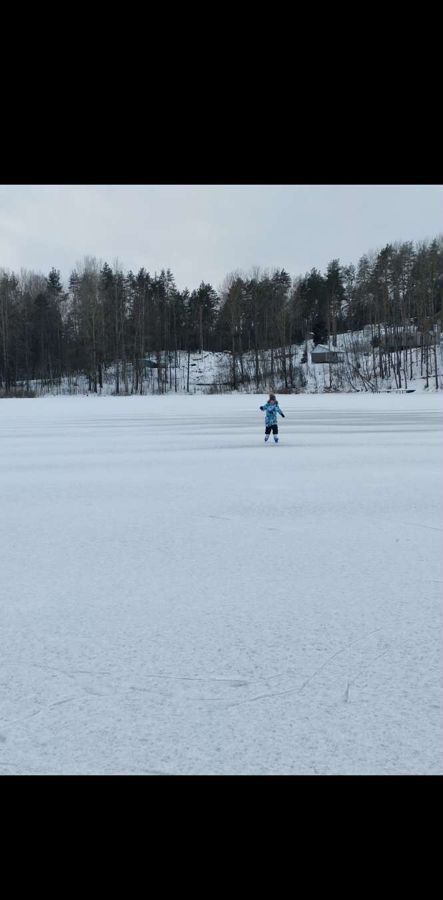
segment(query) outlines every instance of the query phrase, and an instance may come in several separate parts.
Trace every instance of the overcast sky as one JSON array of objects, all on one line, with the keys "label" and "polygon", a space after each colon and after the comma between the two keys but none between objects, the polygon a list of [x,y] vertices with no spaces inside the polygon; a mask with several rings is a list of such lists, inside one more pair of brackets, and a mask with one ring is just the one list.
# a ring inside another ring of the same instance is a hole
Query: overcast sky
[{"label": "overcast sky", "polygon": [[380,248],[389,242],[432,238],[443,232],[443,186],[419,185],[378,186],[279,185],[123,186],[24,186],[0,185],[0,267],[18,272],[23,267],[47,274],[52,266],[60,270],[65,282],[75,264],[88,254],[113,265],[117,257],[125,272],[143,267],[151,273],[170,267],[179,289],[197,287],[202,280],[219,288],[226,274],[235,270],[249,271],[252,266],[285,268],[292,276],[301,275],[315,266],[323,271],[332,258],[339,258],[343,264],[356,263],[363,253]]}]

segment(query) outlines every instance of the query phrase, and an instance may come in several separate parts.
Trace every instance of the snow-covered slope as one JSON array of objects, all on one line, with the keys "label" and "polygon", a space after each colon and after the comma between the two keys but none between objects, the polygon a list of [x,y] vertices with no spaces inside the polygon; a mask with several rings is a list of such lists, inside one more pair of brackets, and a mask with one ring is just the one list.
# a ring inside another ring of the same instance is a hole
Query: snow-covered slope
[{"label": "snow-covered slope", "polygon": [[[395,358],[392,353],[390,376],[374,377],[372,350],[366,332],[338,335],[336,349],[341,355],[340,363],[312,363],[313,341],[285,348],[286,365],[288,372],[287,382],[290,387],[289,366],[293,368],[292,390],[309,393],[338,392],[352,392],[409,390],[432,392],[443,387],[443,349],[441,343],[437,348],[437,376],[436,380],[434,354],[430,351],[428,379],[420,357],[420,349],[414,349],[406,370],[397,380],[394,373]],[[189,387],[189,393],[225,393],[233,390],[232,353],[225,352],[215,353],[205,351],[191,354],[180,352],[175,356],[161,355],[166,364],[160,386],[157,369],[146,372],[142,390],[143,394],[159,393],[186,393]],[[282,349],[259,351],[260,389],[285,390],[285,382],[281,368]],[[89,381],[83,374],[69,379],[63,378],[60,385],[31,382],[28,386],[39,393],[66,394],[84,394],[89,392]],[[242,358],[242,366],[237,357],[236,368],[237,390],[244,392],[252,392],[257,389],[255,354],[245,352]],[[115,366],[111,366],[104,374],[103,388],[99,393],[106,395],[115,393]],[[126,366],[128,393],[136,393],[131,366]],[[124,369],[120,364],[120,392],[125,394]]]}]

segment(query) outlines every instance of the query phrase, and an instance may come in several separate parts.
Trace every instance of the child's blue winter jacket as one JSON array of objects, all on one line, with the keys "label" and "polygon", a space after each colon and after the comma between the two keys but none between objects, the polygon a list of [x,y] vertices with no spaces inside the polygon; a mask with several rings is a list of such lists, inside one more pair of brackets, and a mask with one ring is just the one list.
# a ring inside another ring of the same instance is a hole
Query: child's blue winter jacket
[{"label": "child's blue winter jacket", "polygon": [[272,402],[268,401],[265,405],[260,406],[260,410],[267,412],[265,422],[266,426],[271,426],[277,424],[277,413],[279,413],[283,418],[284,416],[277,402]]}]

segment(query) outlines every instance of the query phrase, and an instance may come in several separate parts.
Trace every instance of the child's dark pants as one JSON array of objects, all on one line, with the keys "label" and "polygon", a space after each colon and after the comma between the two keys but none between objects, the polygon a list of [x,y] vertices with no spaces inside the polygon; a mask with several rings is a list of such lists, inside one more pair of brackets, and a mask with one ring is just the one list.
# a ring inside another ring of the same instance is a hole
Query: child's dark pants
[{"label": "child's dark pants", "polygon": [[272,425],[266,426],[265,430],[265,434],[268,435],[272,432],[275,435],[279,434],[278,433],[278,426],[279,425],[276,424]]}]

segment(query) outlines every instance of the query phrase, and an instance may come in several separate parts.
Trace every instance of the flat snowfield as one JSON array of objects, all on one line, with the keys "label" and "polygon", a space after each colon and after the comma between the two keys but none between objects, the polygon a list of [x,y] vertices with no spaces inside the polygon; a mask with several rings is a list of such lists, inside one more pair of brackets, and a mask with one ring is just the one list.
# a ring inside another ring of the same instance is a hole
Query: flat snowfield
[{"label": "flat snowfield", "polygon": [[266,395],[128,397],[66,397],[0,401],[0,774],[86,774],[433,775],[442,773],[441,647],[443,448],[442,398],[438,395],[281,395],[280,445],[264,444],[264,415],[258,410]]}]

